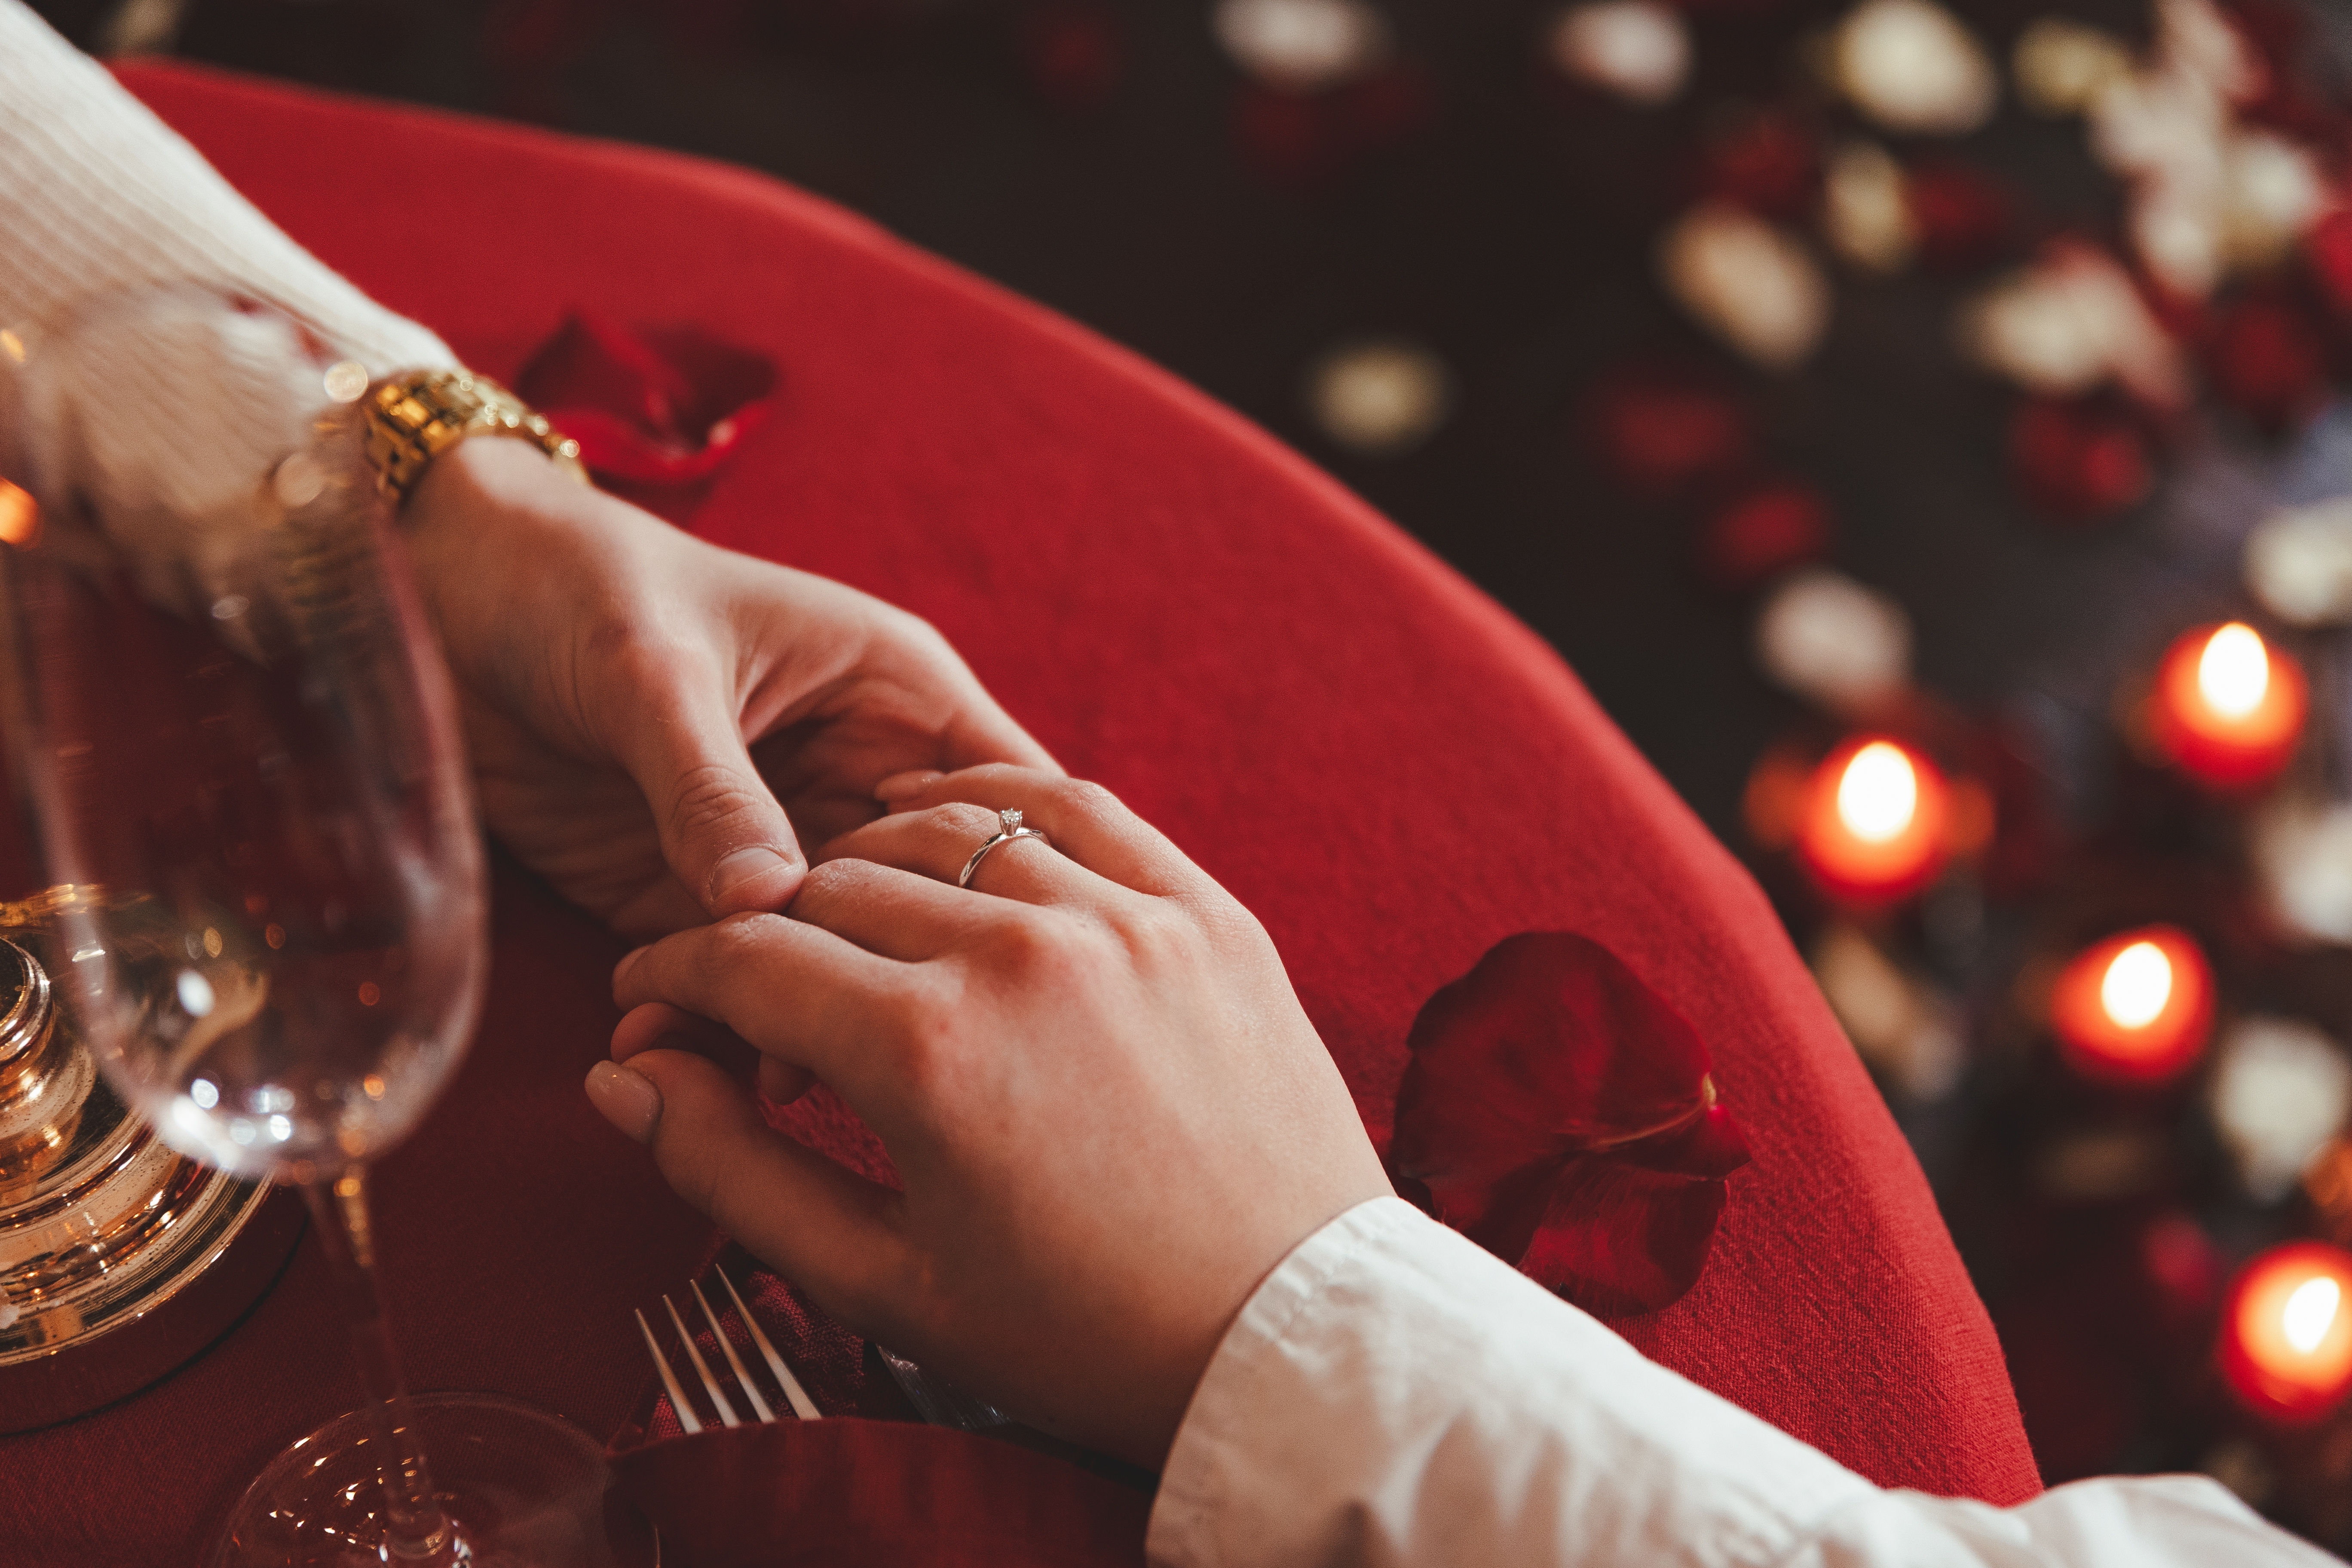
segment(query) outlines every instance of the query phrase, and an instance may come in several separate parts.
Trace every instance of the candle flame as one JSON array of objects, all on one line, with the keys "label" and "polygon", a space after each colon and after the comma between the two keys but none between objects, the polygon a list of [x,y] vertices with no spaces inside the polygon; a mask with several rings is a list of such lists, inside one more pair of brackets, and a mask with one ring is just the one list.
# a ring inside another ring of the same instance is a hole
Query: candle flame
[{"label": "candle flame", "polygon": [[1837,789],[1837,811],[1842,823],[1857,837],[1870,843],[1884,843],[1899,836],[1911,826],[1918,807],[1919,787],[1916,771],[1902,749],[1887,742],[1874,742],[1861,749],[1844,769]]},{"label": "candle flame", "polygon": [[2342,1299],[2342,1288],[2336,1279],[2320,1275],[2305,1281],[2290,1295],[2282,1311],[2282,1327],[2288,1343],[2298,1352],[2308,1356],[2317,1349],[2334,1324]]},{"label": "candle flame", "polygon": [[2270,686],[2269,657],[2262,638],[2251,626],[2233,622],[2220,627],[2208,640],[2199,662],[2197,681],[2200,693],[2211,708],[2227,718],[2239,719],[2252,713],[2260,706]]},{"label": "candle flame", "polygon": [[2145,1027],[2162,1013],[2172,994],[2174,980],[2171,962],[2156,943],[2143,940],[2126,948],[2111,962],[2103,979],[2100,994],[2103,1008],[2113,1022],[2125,1028]]}]

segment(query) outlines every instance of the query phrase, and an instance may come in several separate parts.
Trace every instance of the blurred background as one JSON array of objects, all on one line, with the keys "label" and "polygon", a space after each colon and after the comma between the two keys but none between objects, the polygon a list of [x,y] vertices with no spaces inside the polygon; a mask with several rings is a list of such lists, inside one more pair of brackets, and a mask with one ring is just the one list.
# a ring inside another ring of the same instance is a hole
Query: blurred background
[{"label": "blurred background", "polygon": [[1757,870],[1919,1152],[2001,1333],[2044,1476],[2203,1468],[2294,1529],[2352,1550],[2352,8],[2302,0],[53,0],[36,8],[95,53],[148,52],[713,156],[771,171],[1087,324],[1200,385],[1306,451],[1548,637],[1696,813]]}]

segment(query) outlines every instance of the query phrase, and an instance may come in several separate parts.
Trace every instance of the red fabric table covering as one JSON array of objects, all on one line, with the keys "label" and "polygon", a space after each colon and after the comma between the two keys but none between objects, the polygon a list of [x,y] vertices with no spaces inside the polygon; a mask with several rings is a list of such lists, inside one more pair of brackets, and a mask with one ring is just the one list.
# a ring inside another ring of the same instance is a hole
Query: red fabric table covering
[{"label": "red fabric table covering", "polygon": [[[685,517],[704,538],[843,579],[931,618],[1008,705],[1074,772],[1107,782],[1262,916],[1377,1137],[1385,1138],[1409,1025],[1425,998],[1513,931],[1577,929],[1610,945],[1697,1026],[1753,1148],[1699,1286],[1669,1310],[1621,1326],[1641,1349],[1881,1482],[2013,1502],[2037,1487],[1998,1345],[1908,1151],[1760,895],[1538,639],[1325,476],[1228,411],[1097,338],[770,179],[677,157],[311,94],[183,67],[151,65],[124,79],[298,238],[390,305],[432,324],[481,369],[505,375],[575,306],[637,325],[690,323],[773,356],[782,379],[776,412]],[[505,1389],[607,1434],[625,1422],[646,1384],[631,1309],[677,1288],[709,1249],[708,1230],[589,1110],[578,1086],[614,1023],[606,979],[620,945],[524,874],[498,870],[492,994],[471,1063],[421,1133],[383,1170],[380,1241],[395,1327],[415,1386]],[[206,1355],[146,1393],[74,1423],[0,1441],[0,1562],[93,1567],[185,1562],[244,1481],[280,1446],[355,1398],[314,1243],[308,1240],[270,1297]]]}]

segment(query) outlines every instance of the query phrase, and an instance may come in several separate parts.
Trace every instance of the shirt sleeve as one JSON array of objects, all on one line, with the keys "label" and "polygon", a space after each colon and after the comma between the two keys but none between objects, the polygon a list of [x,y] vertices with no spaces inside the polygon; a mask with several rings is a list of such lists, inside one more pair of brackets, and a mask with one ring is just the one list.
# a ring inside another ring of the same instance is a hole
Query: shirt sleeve
[{"label": "shirt sleeve", "polygon": [[1383,1197],[1349,1211],[1300,1245],[1253,1295],[1212,1362],[1174,1442],[1152,1515],[1148,1554],[1165,1568],[1255,1568],[1261,1564],[1573,1564],[1587,1568],[2319,1568],[2336,1560],[2265,1523],[2212,1480],[2189,1476],[2075,1482],[2011,1509],[1877,1488],[1823,1455],[1645,1358],[1596,1321],[1400,1200]]},{"label": "shirt sleeve", "polygon": [[[355,359],[373,374],[458,363],[434,332],[378,305],[291,240],[232,187],[183,139],[17,0],[0,0],[0,467],[48,499],[85,497],[102,512],[201,518],[247,491],[303,437],[308,419],[327,401],[318,374],[324,363]],[[222,301],[255,301],[276,308],[282,323],[231,321]]]}]

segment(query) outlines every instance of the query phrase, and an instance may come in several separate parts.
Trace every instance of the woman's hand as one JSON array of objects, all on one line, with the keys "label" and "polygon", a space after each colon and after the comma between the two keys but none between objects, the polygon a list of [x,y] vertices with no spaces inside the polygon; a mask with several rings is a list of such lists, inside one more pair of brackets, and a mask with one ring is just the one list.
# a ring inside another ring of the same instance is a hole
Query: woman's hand
[{"label": "woman's hand", "polygon": [[875,784],[901,771],[1003,761],[1052,769],[1052,759],[997,706],[947,643],[924,622],[837,584],[709,546],[617,499],[574,484],[524,442],[483,438],[463,442],[436,460],[407,505],[411,552],[457,685],[483,813],[499,838],[568,897],[626,932],[648,936],[736,911],[783,908],[806,871],[802,841],[820,843],[876,816]]},{"label": "woman's hand", "polygon": [[[845,1322],[1045,1427],[1156,1468],[1223,1333],[1260,1280],[1323,1222],[1390,1189],[1336,1068],[1298,1005],[1273,945],[1253,918],[1163,838],[1099,788],[1036,770],[989,765],[945,777],[892,780],[895,812],[829,845],[785,915],[746,914],[667,938],[623,960],[614,990],[628,1014],[589,1085],[592,1100],[622,1129],[647,1142],[673,1186]],[[767,1126],[747,1090],[676,1032],[679,1010],[725,1025],[772,1061],[809,1070],[841,1094],[887,1144],[904,1194],[857,1177]],[[1049,837],[999,844],[964,891],[954,879],[1007,807]]]}]

